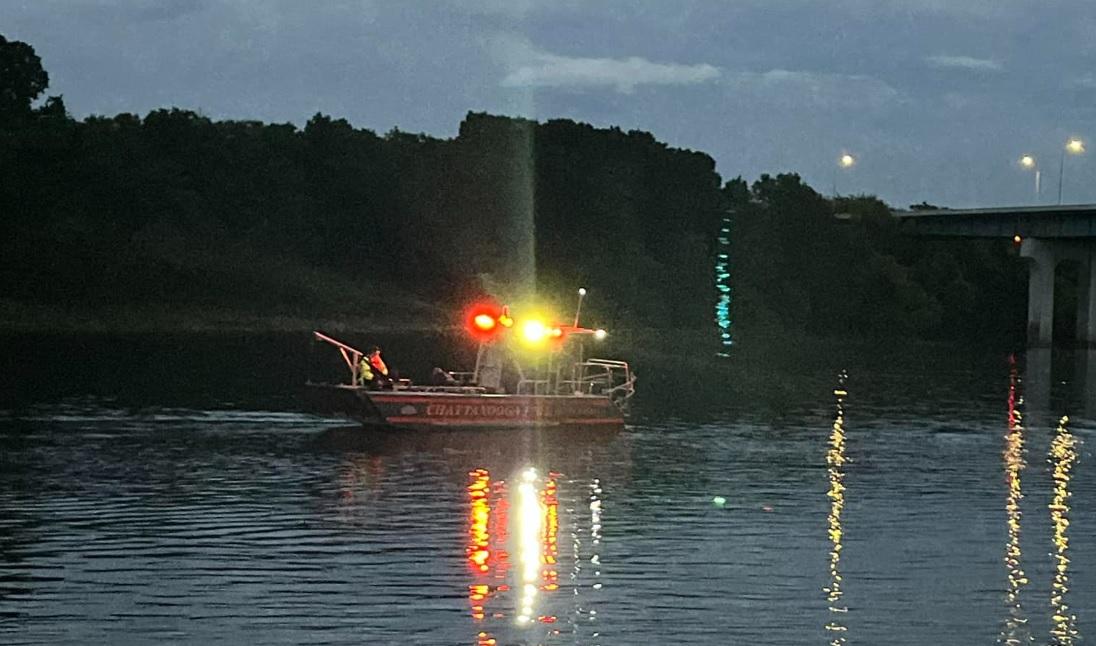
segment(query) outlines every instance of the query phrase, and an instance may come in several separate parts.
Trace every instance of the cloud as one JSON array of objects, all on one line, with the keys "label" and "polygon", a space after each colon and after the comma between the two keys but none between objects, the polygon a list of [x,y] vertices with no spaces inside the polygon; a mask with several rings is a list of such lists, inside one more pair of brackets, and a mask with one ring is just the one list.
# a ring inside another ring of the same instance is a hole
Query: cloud
[{"label": "cloud", "polygon": [[[1027,17],[1031,10],[1026,3],[1019,0],[830,0],[824,4],[826,10],[859,17],[884,14],[898,15],[907,18],[925,16],[949,16],[990,18]],[[815,0],[739,0],[739,4],[745,4],[768,9],[775,7],[816,7],[820,4]]]},{"label": "cloud", "polygon": [[822,108],[880,108],[900,100],[900,92],[884,82],[871,76],[773,69],[765,72],[740,72],[727,74],[725,82],[735,96],[773,104],[794,107],[808,106]]},{"label": "cloud", "polygon": [[448,6],[450,10],[471,15],[489,15],[524,16],[533,12],[538,6],[535,0],[467,0]]},{"label": "cloud", "polygon": [[957,56],[938,55],[934,56],[926,57],[925,61],[932,67],[948,69],[962,69],[981,72],[988,71],[994,72],[1002,70],[1002,66],[996,61],[989,59],[983,59],[965,56]]},{"label": "cloud", "polygon": [[1096,75],[1089,73],[1087,73],[1080,76],[1067,80],[1067,85],[1074,88],[1089,89],[1096,89]]},{"label": "cloud", "polygon": [[688,65],[653,62],[641,57],[608,58],[571,57],[554,54],[534,48],[525,43],[515,43],[512,41],[502,47],[509,51],[510,69],[500,83],[505,87],[596,88],[608,87],[622,93],[631,93],[639,85],[689,85],[707,82],[720,77],[720,70],[709,64]]}]

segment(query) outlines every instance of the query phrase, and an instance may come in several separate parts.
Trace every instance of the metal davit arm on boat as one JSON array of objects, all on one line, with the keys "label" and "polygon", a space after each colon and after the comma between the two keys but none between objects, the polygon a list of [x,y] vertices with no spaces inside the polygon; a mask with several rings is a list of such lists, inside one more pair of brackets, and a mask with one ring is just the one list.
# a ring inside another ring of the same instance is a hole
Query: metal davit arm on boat
[{"label": "metal davit arm on boat", "polygon": [[364,353],[331,337],[326,335],[319,331],[314,331],[313,333],[316,340],[322,341],[330,344],[338,348],[351,373],[351,384],[356,385],[359,381],[358,377],[359,373],[359,364]]}]

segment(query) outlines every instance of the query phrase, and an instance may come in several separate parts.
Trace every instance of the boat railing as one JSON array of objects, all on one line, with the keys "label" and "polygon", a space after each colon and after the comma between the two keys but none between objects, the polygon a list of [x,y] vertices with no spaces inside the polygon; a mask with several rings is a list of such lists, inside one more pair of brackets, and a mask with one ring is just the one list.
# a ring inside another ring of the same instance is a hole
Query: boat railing
[{"label": "boat railing", "polygon": [[475,372],[471,371],[446,371],[446,374],[450,377],[460,386],[475,386]]},{"label": "boat railing", "polygon": [[550,391],[550,382],[546,379],[523,379],[518,381],[517,386],[517,394],[528,395],[537,395],[548,394]]},{"label": "boat railing", "polygon": [[471,385],[415,385],[402,389],[411,392],[438,393],[459,394],[486,394],[487,389],[482,387]]},{"label": "boat railing", "polygon": [[558,382],[558,392],[607,396],[619,405],[623,405],[634,393],[635,376],[627,363],[623,361],[602,359],[590,359],[573,365],[571,379]]},{"label": "boat railing", "polygon": [[354,386],[362,385],[360,373],[360,368],[361,360],[364,355],[362,351],[355,348],[333,338],[319,331],[313,331],[315,340],[324,342],[334,346],[338,349],[350,373],[349,385]]},{"label": "boat railing", "polygon": [[[518,378],[515,395],[589,395],[606,396],[619,406],[623,407],[635,392],[634,386],[636,378],[625,361],[592,358],[570,364],[570,379],[563,378],[567,371],[567,362],[540,366],[527,373],[516,363]],[[477,372],[446,371],[448,384],[414,385],[409,380],[401,379],[392,385],[395,389],[423,392],[436,392],[480,394],[492,391],[476,383]],[[349,374],[349,382],[343,387],[358,388],[367,386],[362,381],[360,367],[365,353],[318,331],[314,331],[314,339],[334,346],[339,350]]]},{"label": "boat railing", "polygon": [[516,386],[516,394],[523,395],[543,395],[552,393],[550,376],[538,368],[528,373],[520,364],[514,363],[518,373],[518,380]]}]

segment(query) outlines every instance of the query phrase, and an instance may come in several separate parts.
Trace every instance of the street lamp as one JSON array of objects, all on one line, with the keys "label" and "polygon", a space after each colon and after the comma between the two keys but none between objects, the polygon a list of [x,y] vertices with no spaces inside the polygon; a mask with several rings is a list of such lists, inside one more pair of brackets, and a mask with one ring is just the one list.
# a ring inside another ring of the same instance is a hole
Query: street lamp
[{"label": "street lamp", "polygon": [[1058,204],[1062,205],[1062,193],[1064,170],[1064,160],[1067,152],[1071,154],[1078,155],[1085,152],[1084,142],[1080,138],[1073,137],[1068,140],[1062,150],[1060,160],[1058,195]]},{"label": "street lamp", "polygon": [[1031,154],[1025,154],[1019,158],[1019,164],[1025,169],[1030,170],[1034,170],[1035,201],[1038,202],[1040,193],[1041,170],[1038,167],[1037,161]]},{"label": "street lamp", "polygon": [[584,287],[580,287],[577,292],[578,296],[578,301],[575,314],[573,326],[577,328],[579,323],[580,314],[583,300],[587,292],[587,291]]},{"label": "street lamp", "polygon": [[[841,169],[848,169],[854,166],[857,160],[852,154],[844,153],[838,158],[838,167]],[[838,197],[837,186],[837,169],[835,169],[833,173],[833,193],[834,197]]]}]

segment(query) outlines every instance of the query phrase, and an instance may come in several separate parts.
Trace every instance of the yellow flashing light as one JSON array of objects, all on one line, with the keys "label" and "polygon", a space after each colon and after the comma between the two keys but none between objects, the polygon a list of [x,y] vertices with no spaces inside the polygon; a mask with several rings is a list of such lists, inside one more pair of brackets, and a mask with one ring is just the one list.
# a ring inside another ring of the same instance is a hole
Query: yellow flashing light
[{"label": "yellow flashing light", "polygon": [[531,343],[539,343],[545,340],[549,333],[549,329],[541,322],[537,320],[529,320],[522,325],[522,335],[525,340]]}]

